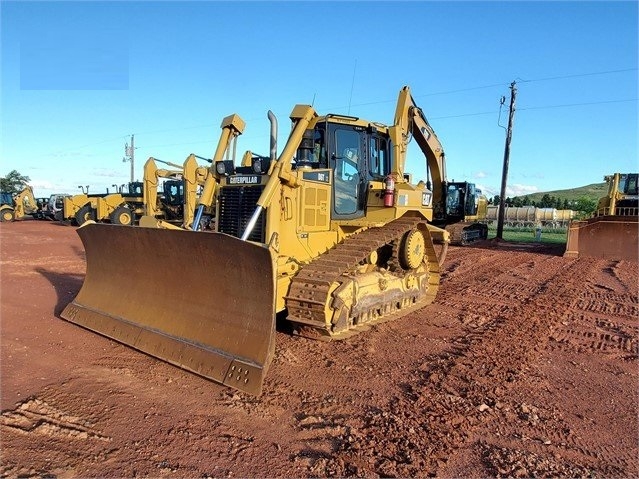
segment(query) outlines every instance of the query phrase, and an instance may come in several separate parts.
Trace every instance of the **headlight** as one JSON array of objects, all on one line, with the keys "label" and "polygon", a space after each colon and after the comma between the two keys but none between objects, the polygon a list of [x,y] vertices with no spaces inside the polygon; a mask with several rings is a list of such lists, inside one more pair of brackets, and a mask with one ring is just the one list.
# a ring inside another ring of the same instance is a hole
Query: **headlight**
[{"label": "headlight", "polygon": [[270,159],[262,157],[252,157],[252,167],[253,171],[257,174],[263,174],[267,173],[270,167]]},{"label": "headlight", "polygon": [[234,166],[233,161],[229,160],[223,160],[225,161],[220,161],[216,162],[216,171],[218,175],[222,176],[226,176],[234,174]]}]

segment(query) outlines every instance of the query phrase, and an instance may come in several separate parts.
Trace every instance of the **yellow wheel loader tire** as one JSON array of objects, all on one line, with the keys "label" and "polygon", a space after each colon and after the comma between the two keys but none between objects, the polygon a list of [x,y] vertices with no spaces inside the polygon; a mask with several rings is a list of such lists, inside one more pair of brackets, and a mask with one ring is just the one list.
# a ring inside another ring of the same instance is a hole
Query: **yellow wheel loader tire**
[{"label": "yellow wheel loader tire", "polygon": [[0,221],[5,222],[10,222],[14,220],[15,219],[15,215],[14,210],[7,208],[8,209],[3,209],[0,214]]},{"label": "yellow wheel loader tire", "polygon": [[110,216],[111,223],[119,225],[132,225],[134,221],[134,213],[128,208],[123,206],[119,206],[114,210]]},{"label": "yellow wheel loader tire", "polygon": [[82,226],[86,221],[90,220],[95,221],[96,219],[96,213],[94,209],[93,209],[89,203],[80,208],[75,215],[75,219],[78,226]]},{"label": "yellow wheel loader tire", "polygon": [[407,232],[402,239],[399,250],[399,257],[402,268],[407,269],[414,269],[420,266],[425,257],[425,240],[421,231],[417,230],[412,230]]}]

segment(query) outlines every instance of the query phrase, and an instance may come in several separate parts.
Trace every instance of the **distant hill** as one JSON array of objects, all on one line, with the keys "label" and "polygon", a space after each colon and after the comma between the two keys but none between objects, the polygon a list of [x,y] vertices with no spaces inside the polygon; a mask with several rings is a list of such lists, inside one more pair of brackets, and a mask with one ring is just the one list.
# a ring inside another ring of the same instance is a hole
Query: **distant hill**
[{"label": "distant hill", "polygon": [[[548,207],[553,207],[559,209],[571,209],[578,212],[580,216],[585,217],[589,216],[596,209],[599,199],[607,194],[607,184],[603,182],[576,188],[543,192],[506,198],[508,206],[523,206],[530,205],[543,208]],[[488,198],[493,201],[496,198]]]},{"label": "distant hill", "polygon": [[559,190],[555,190],[546,192],[542,192],[520,196],[518,198],[523,198],[527,196],[532,201],[537,203],[541,201],[542,197],[545,195],[553,196],[557,198],[566,199],[569,201],[576,201],[583,198],[596,202],[603,196],[607,195],[607,184],[603,182],[571,189]]}]

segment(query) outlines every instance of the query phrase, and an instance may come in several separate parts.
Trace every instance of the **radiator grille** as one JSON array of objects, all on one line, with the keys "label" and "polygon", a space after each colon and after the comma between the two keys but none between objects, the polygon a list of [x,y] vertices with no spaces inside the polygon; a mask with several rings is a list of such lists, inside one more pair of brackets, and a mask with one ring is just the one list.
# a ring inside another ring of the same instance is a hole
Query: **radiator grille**
[{"label": "radiator grille", "polygon": [[[261,184],[257,186],[222,187],[219,192],[219,216],[217,219],[219,232],[225,233],[240,238],[247,226],[257,206],[257,202],[264,188]],[[265,243],[265,215],[263,210],[248,240]]]}]

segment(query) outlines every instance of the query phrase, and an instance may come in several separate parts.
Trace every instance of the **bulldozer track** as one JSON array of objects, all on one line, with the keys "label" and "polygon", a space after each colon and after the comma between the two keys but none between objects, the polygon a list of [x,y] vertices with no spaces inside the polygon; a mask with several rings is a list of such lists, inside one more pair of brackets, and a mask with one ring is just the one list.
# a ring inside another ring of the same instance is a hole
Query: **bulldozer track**
[{"label": "bulldozer track", "polygon": [[317,339],[344,339],[369,328],[372,325],[395,319],[434,301],[439,283],[439,264],[431,241],[426,241],[426,258],[428,262],[429,288],[419,299],[402,298],[400,307],[395,300],[386,304],[382,308],[376,307],[375,314],[369,315],[367,320],[359,322],[349,329],[336,333],[329,330],[326,321],[326,307],[329,303],[334,284],[340,282],[343,275],[351,271],[368,258],[371,253],[386,245],[392,245],[392,254],[388,262],[388,268],[395,276],[402,277],[408,272],[400,264],[398,253],[400,242],[404,234],[416,228],[421,223],[425,225],[426,221],[418,217],[402,217],[382,227],[373,227],[351,236],[301,269],[293,279],[286,300],[289,321],[296,323],[299,334]]}]

